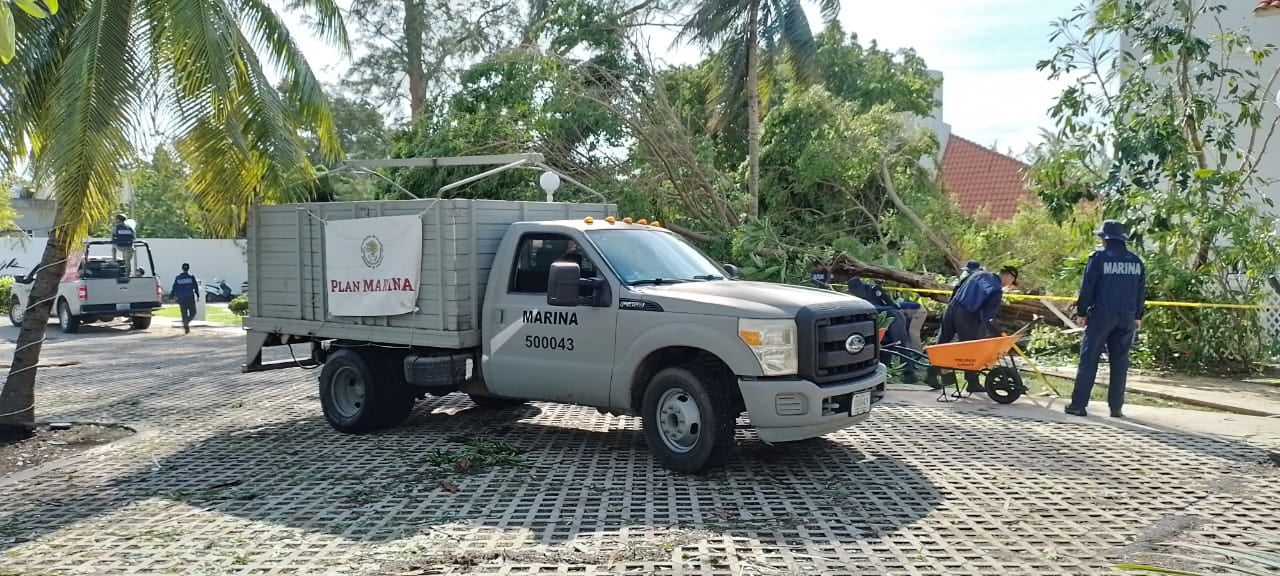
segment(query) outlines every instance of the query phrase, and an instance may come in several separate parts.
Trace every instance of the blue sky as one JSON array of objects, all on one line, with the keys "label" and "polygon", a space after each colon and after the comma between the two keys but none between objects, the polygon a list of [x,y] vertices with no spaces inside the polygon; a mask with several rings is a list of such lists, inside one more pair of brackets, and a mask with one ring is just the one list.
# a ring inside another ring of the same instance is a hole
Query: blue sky
[{"label": "blue sky", "polygon": [[[998,145],[999,150],[1020,152],[1038,138],[1038,128],[1051,125],[1046,112],[1064,85],[1051,82],[1034,68],[1037,62],[1052,55],[1053,48],[1048,39],[1053,19],[1069,15],[1082,0],[912,0],[908,2],[870,1],[844,1],[840,21],[846,29],[857,33],[864,44],[875,38],[882,49],[915,48],[932,69],[944,72],[944,116],[954,133],[984,145]],[[287,18],[322,80],[335,82],[348,63],[342,60],[339,52],[305,36],[306,28],[294,17]],[[700,56],[695,48],[681,48],[670,52],[672,34],[660,30],[651,35],[650,51],[665,55],[670,63],[695,62]]]}]

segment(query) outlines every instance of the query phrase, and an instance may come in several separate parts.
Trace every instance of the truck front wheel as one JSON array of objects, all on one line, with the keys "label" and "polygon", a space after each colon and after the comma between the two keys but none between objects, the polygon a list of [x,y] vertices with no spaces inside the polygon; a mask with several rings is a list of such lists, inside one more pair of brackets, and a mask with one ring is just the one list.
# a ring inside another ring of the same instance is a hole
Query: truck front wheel
[{"label": "truck front wheel", "polygon": [[684,367],[670,367],[657,372],[651,379],[645,391],[642,406],[643,426],[648,447],[664,467],[678,472],[696,473],[721,465],[726,459],[733,448],[736,417],[726,384],[713,371]]},{"label": "truck front wheel", "polygon": [[328,356],[319,378],[319,389],[322,409],[327,421],[337,430],[349,433],[362,433],[395,426],[404,421],[413,408],[413,397],[406,394],[402,376],[397,380],[387,361],[376,353],[365,354],[349,349],[342,349]]}]

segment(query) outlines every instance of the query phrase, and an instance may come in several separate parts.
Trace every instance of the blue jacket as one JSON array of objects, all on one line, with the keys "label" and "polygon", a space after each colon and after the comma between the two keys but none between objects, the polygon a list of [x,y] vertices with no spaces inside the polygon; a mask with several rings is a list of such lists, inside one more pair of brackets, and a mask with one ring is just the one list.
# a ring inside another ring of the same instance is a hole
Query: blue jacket
[{"label": "blue jacket", "polygon": [[196,300],[198,286],[196,278],[188,273],[184,272],[177,275],[174,281],[171,292],[175,299],[182,301],[192,301]]},{"label": "blue jacket", "polygon": [[1110,244],[1106,247],[1097,250],[1089,256],[1076,305],[1077,315],[1085,317],[1111,317],[1143,319],[1146,295],[1145,284],[1145,265],[1142,259],[1122,244]]},{"label": "blue jacket", "polygon": [[136,237],[134,230],[126,224],[120,223],[115,226],[113,231],[112,240],[115,245],[119,247],[132,247]]},{"label": "blue jacket", "polygon": [[990,271],[980,270],[972,274],[964,280],[954,294],[949,307],[955,306],[969,313],[978,315],[985,324],[994,324],[995,320],[998,315],[1002,304],[1003,288],[1000,277]]}]

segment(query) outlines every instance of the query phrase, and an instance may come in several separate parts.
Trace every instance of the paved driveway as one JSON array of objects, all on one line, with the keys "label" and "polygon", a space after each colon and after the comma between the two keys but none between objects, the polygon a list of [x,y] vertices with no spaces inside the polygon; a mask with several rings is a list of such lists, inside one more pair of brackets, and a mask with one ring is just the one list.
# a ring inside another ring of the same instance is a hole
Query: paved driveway
[{"label": "paved driveway", "polygon": [[[236,329],[205,329],[185,337],[161,321],[147,334],[103,327],[48,342],[44,362],[77,364],[41,369],[38,391],[40,419],[112,421],[134,424],[141,434],[50,471],[0,480],[0,572],[71,574],[374,574],[391,572],[505,574],[1093,574],[1164,541],[1190,539],[1245,543],[1255,531],[1280,532],[1280,477],[1260,449],[1168,432],[1010,416],[1007,408],[956,409],[922,396],[895,395],[864,426],[800,445],[769,447],[740,431],[741,450],[731,467],[712,477],[676,476],[653,464],[636,419],[601,415],[590,409],[541,404],[498,412],[477,410],[459,395],[423,402],[406,425],[380,435],[350,436],[331,431],[320,414],[313,371],[298,369],[240,375],[243,343]],[[524,453],[486,467],[481,453],[492,448]],[[15,332],[5,328],[0,355],[9,356]]]}]

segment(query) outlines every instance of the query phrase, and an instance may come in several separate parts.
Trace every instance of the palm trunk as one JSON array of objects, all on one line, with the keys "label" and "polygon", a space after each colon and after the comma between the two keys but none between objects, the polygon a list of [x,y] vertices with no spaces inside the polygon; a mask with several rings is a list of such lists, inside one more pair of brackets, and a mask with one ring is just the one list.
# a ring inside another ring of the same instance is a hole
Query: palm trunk
[{"label": "palm trunk", "polygon": [[760,182],[760,111],[761,107],[759,82],[758,55],[760,2],[756,0],[749,5],[749,20],[747,24],[746,48],[747,54],[746,86],[748,101],[748,125],[747,129],[748,145],[748,186],[750,198],[750,217],[755,218],[759,216]]},{"label": "palm trunk", "polygon": [[426,84],[423,53],[424,13],[418,0],[404,0],[404,33],[406,45],[406,71],[409,82],[409,89],[411,118],[415,119],[422,113],[425,106],[426,90]]},{"label": "palm trunk", "polygon": [[34,387],[38,362],[57,289],[66,266],[66,260],[74,240],[60,227],[55,227],[46,245],[28,301],[9,373],[0,396],[0,435],[17,435],[21,437],[29,435],[34,428],[35,402]]}]

